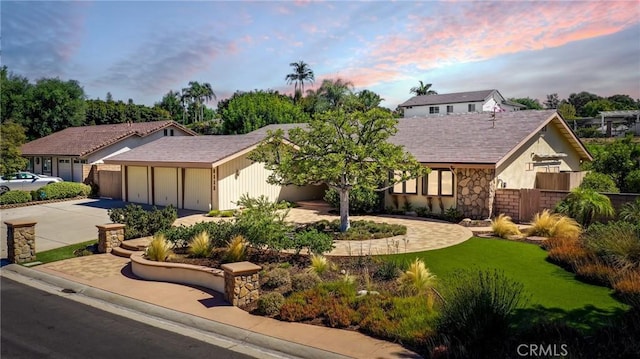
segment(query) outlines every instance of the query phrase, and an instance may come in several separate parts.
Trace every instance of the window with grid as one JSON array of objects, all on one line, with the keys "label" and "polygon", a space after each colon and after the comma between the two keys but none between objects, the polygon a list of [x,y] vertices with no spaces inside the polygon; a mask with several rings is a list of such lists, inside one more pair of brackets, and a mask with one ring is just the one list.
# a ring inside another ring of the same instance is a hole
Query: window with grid
[{"label": "window with grid", "polygon": [[439,112],[439,106],[432,106],[430,107],[429,108],[429,113],[432,114],[438,114]]}]

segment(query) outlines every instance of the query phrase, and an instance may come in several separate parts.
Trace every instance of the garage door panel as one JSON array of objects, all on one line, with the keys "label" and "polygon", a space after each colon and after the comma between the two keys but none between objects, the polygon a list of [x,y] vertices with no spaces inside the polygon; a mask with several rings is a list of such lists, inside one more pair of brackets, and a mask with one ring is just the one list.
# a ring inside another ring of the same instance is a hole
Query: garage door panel
[{"label": "garage door panel", "polygon": [[156,167],[154,170],[154,204],[164,206],[172,205],[177,207],[178,199],[178,180],[177,178],[178,168],[168,168]]},{"label": "garage door panel", "polygon": [[137,203],[142,203],[146,204],[149,203],[148,198],[147,168],[138,166],[127,166],[127,201]]},{"label": "garage door panel", "polygon": [[210,209],[212,188],[211,181],[212,169],[196,169],[188,168],[185,169],[184,190],[184,208],[196,210],[207,211]]},{"label": "garage door panel", "polygon": [[56,175],[66,181],[72,181],[72,174],[71,169],[72,163],[71,165],[71,160],[67,158],[59,158],[58,161],[58,175]]}]

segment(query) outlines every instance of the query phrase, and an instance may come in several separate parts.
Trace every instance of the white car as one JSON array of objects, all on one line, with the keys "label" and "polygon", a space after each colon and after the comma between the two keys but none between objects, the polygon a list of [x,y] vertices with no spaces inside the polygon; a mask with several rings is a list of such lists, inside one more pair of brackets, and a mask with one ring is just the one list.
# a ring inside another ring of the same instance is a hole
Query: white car
[{"label": "white car", "polygon": [[63,182],[62,178],[43,175],[38,175],[28,172],[18,172],[2,176],[0,179],[0,195],[10,190],[18,190],[31,191],[36,190],[48,184],[58,182]]}]

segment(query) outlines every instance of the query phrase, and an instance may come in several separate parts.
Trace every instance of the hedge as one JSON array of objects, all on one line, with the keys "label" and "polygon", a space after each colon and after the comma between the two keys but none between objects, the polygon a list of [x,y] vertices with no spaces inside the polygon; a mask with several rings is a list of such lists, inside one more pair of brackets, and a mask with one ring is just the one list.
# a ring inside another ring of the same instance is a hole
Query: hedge
[{"label": "hedge", "polygon": [[31,193],[27,191],[17,190],[13,190],[3,193],[5,194],[0,195],[0,205],[11,204],[27,203],[27,202],[31,201]]},{"label": "hedge", "polygon": [[48,184],[41,188],[37,190],[36,196],[41,200],[60,199],[71,198],[79,196],[88,196],[91,192],[91,186],[80,183],[70,182],[57,182],[55,183]]}]

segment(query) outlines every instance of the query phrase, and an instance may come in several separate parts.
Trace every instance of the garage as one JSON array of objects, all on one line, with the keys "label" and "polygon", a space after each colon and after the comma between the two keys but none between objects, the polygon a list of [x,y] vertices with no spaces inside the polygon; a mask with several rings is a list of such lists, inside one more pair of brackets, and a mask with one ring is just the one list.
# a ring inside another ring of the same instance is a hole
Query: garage
[{"label": "garage", "polygon": [[153,167],[153,193],[154,205],[163,206],[172,205],[177,208],[178,206],[178,168],[158,167]]},{"label": "garage", "polygon": [[148,204],[148,192],[147,171],[147,167],[137,166],[126,166],[126,175],[127,197],[127,201],[137,203],[141,203]]},{"label": "garage", "polygon": [[66,181],[72,181],[72,172],[71,165],[72,167],[71,160],[68,158],[59,158],[58,161],[57,176],[61,178]]},{"label": "garage", "polygon": [[208,211],[216,206],[212,204],[212,169],[206,169],[186,168],[184,171],[184,208],[206,211]]}]

